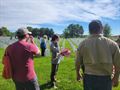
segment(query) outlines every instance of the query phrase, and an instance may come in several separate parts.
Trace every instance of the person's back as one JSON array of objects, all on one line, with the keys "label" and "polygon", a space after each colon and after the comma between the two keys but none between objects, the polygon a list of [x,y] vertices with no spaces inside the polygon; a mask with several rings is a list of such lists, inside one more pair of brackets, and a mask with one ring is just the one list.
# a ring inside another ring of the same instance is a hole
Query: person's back
[{"label": "person's back", "polygon": [[46,49],[46,41],[43,39],[42,39],[40,44],[41,48]]},{"label": "person's back", "polygon": [[116,45],[118,44],[113,41],[101,35],[91,35],[89,38],[82,42],[80,46],[82,46],[79,48],[82,48],[81,55],[83,56],[83,60],[85,68],[85,73],[89,74],[98,75],[111,75],[112,73],[113,62],[116,62],[114,61],[113,61],[114,55],[118,54],[117,53],[117,52],[115,53],[116,49],[117,49]]},{"label": "person's back", "polygon": [[[85,40],[81,42],[77,50],[76,61],[76,66],[77,80],[80,80],[81,76],[82,77],[79,72],[80,71],[80,67],[82,68],[84,72],[83,79],[84,86],[84,90],[112,90],[112,83],[114,87],[115,86],[118,86],[119,81],[120,69],[120,51],[118,46],[117,43],[101,35],[103,32],[103,27],[101,21],[97,20],[92,20],[94,21],[90,22],[89,27],[90,37],[89,37]],[[115,70],[114,75],[113,73],[113,68],[114,66],[114,72]],[[113,77],[111,76],[113,75]]]},{"label": "person's back", "polygon": [[5,52],[5,56],[8,56],[10,61],[12,72],[12,78],[15,84],[16,88],[16,90],[39,90],[39,86],[37,81],[37,77],[34,70],[34,66],[33,55],[39,55],[40,53],[39,49],[38,48],[34,42],[33,37],[30,35],[28,35],[32,33],[27,30],[29,29],[23,28],[19,28],[16,35],[17,35],[18,39],[18,41],[12,44],[7,47]]},{"label": "person's back", "polygon": [[33,54],[32,49],[33,49],[33,45],[26,42],[20,41],[17,42],[13,44],[8,47],[8,52],[11,62],[14,74],[13,75],[13,79],[17,80],[18,81],[24,82],[35,78],[36,76],[34,70]]}]

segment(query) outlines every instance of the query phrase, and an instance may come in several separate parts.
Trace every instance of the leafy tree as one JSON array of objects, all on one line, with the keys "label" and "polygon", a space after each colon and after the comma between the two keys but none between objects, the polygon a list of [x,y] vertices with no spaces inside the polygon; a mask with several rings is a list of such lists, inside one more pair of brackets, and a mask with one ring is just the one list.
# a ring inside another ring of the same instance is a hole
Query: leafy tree
[{"label": "leafy tree", "polygon": [[69,36],[69,30],[67,29],[65,29],[63,33],[65,35],[63,35],[65,38],[69,38],[70,34]]},{"label": "leafy tree", "polygon": [[11,34],[11,32],[6,28],[8,27],[1,27],[0,30],[0,36],[10,36]]},{"label": "leafy tree", "polygon": [[26,28],[31,32],[32,32],[33,28],[29,26]]},{"label": "leafy tree", "polygon": [[3,34],[1,27],[0,30],[0,36],[4,35]]},{"label": "leafy tree", "polygon": [[107,24],[105,24],[104,28],[103,33],[105,37],[109,37],[111,34],[111,27]]},{"label": "leafy tree", "polygon": [[84,32],[83,27],[78,24],[70,24],[63,32],[65,38],[69,38],[72,37],[70,38],[82,36]]},{"label": "leafy tree", "polygon": [[50,37],[53,37],[51,36],[55,33],[54,32],[52,28],[48,30],[50,31],[46,34]]},{"label": "leafy tree", "polygon": [[32,32],[32,34],[34,37],[46,35],[49,37],[51,37],[54,33],[53,29],[52,28],[48,29],[50,28],[42,28],[44,27],[40,28],[37,28],[27,27],[28,30]]}]

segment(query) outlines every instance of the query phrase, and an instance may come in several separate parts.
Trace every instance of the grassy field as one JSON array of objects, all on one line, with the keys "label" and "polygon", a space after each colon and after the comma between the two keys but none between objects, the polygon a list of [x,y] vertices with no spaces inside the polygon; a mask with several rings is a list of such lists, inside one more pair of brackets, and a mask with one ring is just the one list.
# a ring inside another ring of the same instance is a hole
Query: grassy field
[{"label": "grassy field", "polygon": [[[64,60],[61,61],[57,75],[57,78],[60,82],[57,83],[58,88],[56,89],[55,90],[83,90],[83,85],[81,80],[81,82],[77,82],[76,80],[76,76],[74,63],[75,55],[73,51],[70,57],[65,57]],[[47,83],[50,81],[50,72],[51,64],[50,60],[51,58],[52,57],[49,56],[45,57],[35,58],[35,69],[38,79],[41,89],[42,90],[54,90],[54,89],[55,88],[51,88],[47,87]],[[4,65],[0,64],[0,90],[15,90],[15,87],[13,82],[11,81],[13,80],[4,80],[1,75],[2,74],[2,70],[3,66]],[[4,49],[0,49],[0,63],[2,58],[4,51]],[[65,46],[65,47],[70,48],[72,50],[68,41],[66,39]],[[119,87],[112,89],[115,90],[120,90],[120,84]]]}]

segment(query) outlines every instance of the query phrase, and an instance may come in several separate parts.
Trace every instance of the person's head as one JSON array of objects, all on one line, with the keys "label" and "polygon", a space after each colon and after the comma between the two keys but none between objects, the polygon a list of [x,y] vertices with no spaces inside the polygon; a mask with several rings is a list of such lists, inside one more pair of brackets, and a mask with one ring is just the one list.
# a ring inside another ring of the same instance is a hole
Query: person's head
[{"label": "person's head", "polygon": [[25,39],[29,38],[29,37],[32,33],[30,31],[29,32],[27,28],[19,28],[16,33],[16,37],[17,36],[19,40],[23,39],[27,38]]},{"label": "person's head", "polygon": [[46,39],[47,39],[47,35],[44,35],[43,38]]},{"label": "person's head", "polygon": [[53,35],[51,41],[56,42],[60,41],[59,40],[59,36],[57,35]]},{"label": "person's head", "polygon": [[103,26],[100,20],[92,20],[89,24],[89,33],[92,34],[102,34],[103,32]]}]

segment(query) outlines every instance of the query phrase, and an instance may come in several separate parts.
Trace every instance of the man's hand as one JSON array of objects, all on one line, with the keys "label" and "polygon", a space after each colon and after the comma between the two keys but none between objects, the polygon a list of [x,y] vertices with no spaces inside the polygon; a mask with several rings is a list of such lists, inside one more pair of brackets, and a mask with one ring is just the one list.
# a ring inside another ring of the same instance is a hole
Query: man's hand
[{"label": "man's hand", "polygon": [[79,73],[77,76],[77,81],[79,81],[83,78],[82,77]]},{"label": "man's hand", "polygon": [[28,36],[30,37],[30,42],[34,44],[34,39],[32,35]]},{"label": "man's hand", "polygon": [[115,76],[114,76],[112,80],[112,83],[113,87],[117,87],[119,84],[119,78]]}]

